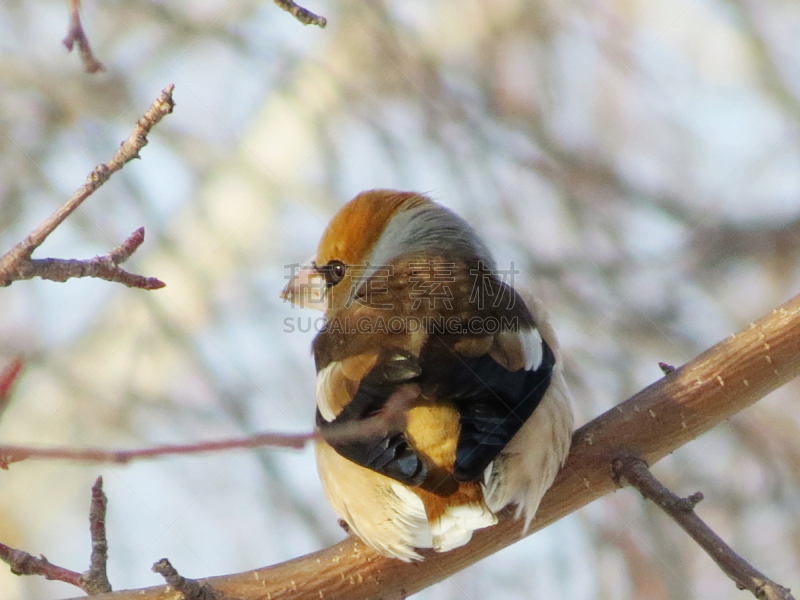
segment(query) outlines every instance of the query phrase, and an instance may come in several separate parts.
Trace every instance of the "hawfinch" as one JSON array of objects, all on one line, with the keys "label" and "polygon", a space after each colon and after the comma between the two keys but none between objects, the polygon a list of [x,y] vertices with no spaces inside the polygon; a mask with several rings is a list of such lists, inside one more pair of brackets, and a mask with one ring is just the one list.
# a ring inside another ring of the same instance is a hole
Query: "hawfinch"
[{"label": "hawfinch", "polygon": [[[474,530],[496,524],[498,511],[513,503],[527,526],[568,452],[574,422],[554,335],[536,303],[526,300],[505,281],[508,271],[498,270],[489,250],[470,225],[448,209],[417,193],[374,189],[360,194],[340,210],[323,233],[315,259],[293,274],[282,297],[301,306],[321,305],[326,313],[325,325],[312,343],[317,372],[317,424],[321,438],[316,445],[316,457],[323,488],[334,509],[356,535],[380,553],[406,561],[422,559],[416,549],[431,548],[442,553],[468,543]],[[376,429],[376,418],[399,408],[403,418],[388,418]]]}]

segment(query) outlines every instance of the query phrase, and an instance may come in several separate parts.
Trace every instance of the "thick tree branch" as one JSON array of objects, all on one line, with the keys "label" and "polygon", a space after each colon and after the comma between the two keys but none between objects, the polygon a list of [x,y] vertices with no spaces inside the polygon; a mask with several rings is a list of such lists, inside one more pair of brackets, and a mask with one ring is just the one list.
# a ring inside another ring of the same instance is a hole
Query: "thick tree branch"
[{"label": "thick tree branch", "polygon": [[[618,488],[612,477],[612,461],[622,454],[637,455],[652,464],[800,374],[800,295],[742,331],[725,340],[578,430],[567,463],[546,495],[528,533],[532,533]],[[523,535],[520,522],[512,519],[508,510],[498,525],[476,532],[470,544],[444,554],[427,553],[425,562],[411,564],[380,556],[353,537],[329,548],[281,564],[252,571],[202,580],[224,596],[250,600],[318,599],[337,600],[365,598],[400,599],[425,588],[517,541]],[[98,600],[171,600],[175,593],[164,586],[97,596]]]},{"label": "thick tree branch", "polygon": [[653,476],[646,463],[637,457],[629,456],[615,460],[613,466],[615,476],[622,485],[626,484],[636,488],[644,497],[652,501],[663,510],[703,548],[727,576],[733,580],[740,589],[747,589],[759,600],[795,600],[789,590],[771,580],[755,568],[729,546],[695,513],[694,508],[704,497],[698,492],[687,498],[682,498],[673,493]]},{"label": "thick tree branch", "polygon": [[[148,143],[147,136],[152,128],[165,116],[171,113],[174,107],[172,96],[174,85],[168,85],[139,121],[130,135],[121,145],[109,162],[96,167],[88,177],[85,183],[57,210],[23,240],[0,258],[0,287],[5,287],[18,280],[33,277],[42,272],[53,273],[48,269],[54,269],[53,263],[32,260],[32,254],[58,226],[117,171],[129,161],[139,157],[139,151]],[[65,261],[85,264],[87,270],[105,271],[107,274],[115,269],[122,273],[127,273],[115,266],[127,259],[141,242],[144,232],[137,230],[131,237],[107,256],[87,261]],[[115,281],[122,281],[130,286],[131,280],[125,281],[125,276],[120,274]],[[99,262],[104,263],[103,267],[91,264]],[[150,278],[141,278],[146,281]],[[152,287],[144,289],[156,289]]]}]

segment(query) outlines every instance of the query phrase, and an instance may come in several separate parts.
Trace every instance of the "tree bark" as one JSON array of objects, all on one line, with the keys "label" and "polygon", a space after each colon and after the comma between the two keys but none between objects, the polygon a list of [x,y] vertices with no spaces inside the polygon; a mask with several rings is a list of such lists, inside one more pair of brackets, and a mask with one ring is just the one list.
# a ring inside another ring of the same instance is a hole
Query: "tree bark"
[{"label": "tree bark", "polygon": [[[443,554],[427,553],[424,562],[408,563],[382,557],[355,539],[348,539],[332,547],[274,566],[236,574],[199,580],[226,597],[248,600],[308,600],[400,599],[432,585],[616,489],[612,474],[612,461],[620,456],[635,455],[652,464],[800,374],[800,295],[738,333],[733,335],[576,431],[569,460],[544,498],[529,531],[523,535],[520,522],[512,519],[508,510],[497,526],[478,531],[469,545]],[[94,596],[95,600],[166,600],[181,597],[173,589],[163,586],[138,590],[128,590]]]}]

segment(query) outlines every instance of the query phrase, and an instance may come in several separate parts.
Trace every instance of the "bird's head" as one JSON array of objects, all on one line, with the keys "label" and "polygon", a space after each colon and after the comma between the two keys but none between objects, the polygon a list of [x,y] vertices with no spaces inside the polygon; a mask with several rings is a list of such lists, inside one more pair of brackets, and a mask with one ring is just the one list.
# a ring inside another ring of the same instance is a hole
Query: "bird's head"
[{"label": "bird's head", "polygon": [[392,190],[371,190],[360,193],[337,213],[324,231],[315,257],[296,272],[282,292],[282,297],[295,305],[324,310],[330,314],[337,312],[348,304],[366,280],[382,267],[403,256],[424,260],[429,256],[475,257],[493,265],[490,254],[472,228],[458,216],[421,194]]}]

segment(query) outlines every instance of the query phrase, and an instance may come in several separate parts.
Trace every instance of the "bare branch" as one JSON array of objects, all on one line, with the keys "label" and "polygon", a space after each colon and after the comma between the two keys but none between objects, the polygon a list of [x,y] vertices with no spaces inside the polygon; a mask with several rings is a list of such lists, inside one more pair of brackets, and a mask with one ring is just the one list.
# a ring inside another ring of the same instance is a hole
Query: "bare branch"
[{"label": "bare branch", "polygon": [[32,259],[20,265],[18,280],[30,279],[36,277],[48,280],[62,282],[72,278],[91,277],[124,284],[129,287],[150,290],[163,288],[167,284],[154,277],[147,277],[131,273],[119,267],[120,263],[125,261],[144,241],[144,228],[139,228],[121,244],[106,255],[83,260],[77,259]]},{"label": "bare branch", "polygon": [[22,369],[24,363],[21,358],[15,358],[0,374],[0,418],[10,401],[12,388]]},{"label": "bare branch", "polygon": [[41,575],[48,579],[61,581],[79,587],[90,596],[112,591],[106,572],[108,546],[105,532],[106,498],[102,490],[102,478],[98,477],[92,489],[92,499],[90,511],[90,532],[92,540],[92,549],[90,569],[82,574],[52,564],[43,556],[37,558],[26,552],[12,548],[0,542],[0,559],[10,565],[12,574],[21,575]]},{"label": "bare branch", "polygon": [[[243,600],[309,600],[323,597],[327,600],[353,600],[379,597],[385,600],[399,600],[428,587],[617,489],[612,476],[612,461],[623,452],[640,456],[651,465],[800,374],[800,295],[738,333],[725,340],[576,431],[567,463],[542,501],[535,518],[526,532],[510,510],[504,512],[498,525],[477,531],[469,544],[446,553],[425,552],[425,562],[413,564],[382,557],[355,538],[349,538],[332,547],[275,566],[204,580],[219,593]],[[97,600],[170,600],[175,594],[163,586],[98,596]]]},{"label": "bare branch", "polygon": [[300,449],[316,434],[294,434],[264,433],[245,438],[238,438],[188,444],[164,445],[141,449],[123,450],[92,448],[85,449],[63,448],[35,448],[19,446],[0,446],[0,468],[7,468],[9,464],[30,458],[65,460],[76,462],[126,464],[134,460],[161,457],[171,455],[183,455],[228,450],[269,446],[274,447]]},{"label": "bare branch", "polygon": [[[96,167],[88,177],[85,183],[57,210],[23,240],[0,258],[0,287],[9,286],[13,281],[30,278],[37,275],[25,276],[32,268],[45,272],[58,269],[50,261],[55,259],[44,259],[45,263],[31,260],[32,254],[56,228],[90,196],[129,161],[139,157],[139,151],[148,143],[147,136],[152,128],[165,116],[171,113],[174,107],[172,96],[174,85],[168,85],[139,121],[130,135],[121,145],[109,162]],[[108,262],[115,266],[127,258],[138,247],[137,240],[144,235],[137,230],[130,238],[109,254]],[[114,281],[120,281],[129,285],[126,277],[116,273]],[[70,269],[79,267],[60,264],[58,268]],[[105,272],[100,266],[94,268],[99,272],[108,273],[108,265]],[[76,261],[82,264],[90,261]],[[138,285],[147,289],[156,289]]]},{"label": "bare branch", "polygon": [[20,575],[39,575],[43,576],[47,579],[61,581],[82,588],[81,581],[81,574],[52,564],[43,556],[37,558],[26,552],[8,547],[4,544],[0,543],[0,559],[7,563],[10,567],[13,574]]},{"label": "bare branch", "polygon": [[663,510],[703,548],[729,578],[733,580],[740,589],[747,589],[759,600],[795,600],[789,590],[769,579],[740,556],[717,535],[694,511],[694,507],[703,499],[703,495],[698,492],[687,498],[681,498],[669,490],[652,474],[644,461],[634,456],[626,456],[615,460],[612,464],[615,476],[622,485],[627,484],[635,488],[647,499],[651,500]]},{"label": "bare branch", "polygon": [[182,577],[172,565],[168,559],[164,558],[153,564],[152,570],[156,573],[160,574],[166,580],[167,584],[182,595],[182,600],[218,600],[221,596],[216,593],[209,584],[203,584],[199,583],[195,580]]},{"label": "bare branch", "polygon": [[67,35],[62,42],[70,53],[73,50],[74,44],[77,43],[81,60],[85,71],[90,74],[105,71],[105,67],[94,55],[91,49],[88,39],[82,25],[79,13],[80,5],[80,0],[69,0],[70,23]]},{"label": "bare branch", "polygon": [[292,15],[300,22],[305,25],[316,25],[323,29],[327,24],[327,20],[325,17],[317,15],[295,3],[293,0],[274,0],[275,4]]},{"label": "bare branch", "polygon": [[74,462],[125,464],[138,459],[156,458],[171,455],[185,455],[237,449],[264,447],[301,449],[310,441],[322,437],[330,443],[384,436],[388,430],[402,429],[410,403],[419,395],[419,387],[412,385],[406,385],[397,390],[387,401],[383,409],[375,416],[359,421],[340,423],[333,423],[326,427],[324,434],[318,431],[301,434],[263,433],[244,438],[237,438],[189,444],[167,445],[132,450],[55,448],[38,448],[19,446],[0,446],[0,468],[7,469],[9,464],[31,458],[68,460]]},{"label": "bare branch", "polygon": [[91,595],[113,591],[107,575],[108,545],[106,535],[106,527],[105,522],[106,518],[107,500],[102,488],[103,482],[102,477],[98,477],[92,488],[91,504],[89,518],[92,543],[92,550],[89,570],[81,575],[81,587]]},{"label": "bare branch", "polygon": [[664,375],[667,375],[675,371],[675,367],[674,366],[664,362],[659,362],[658,365]]}]

